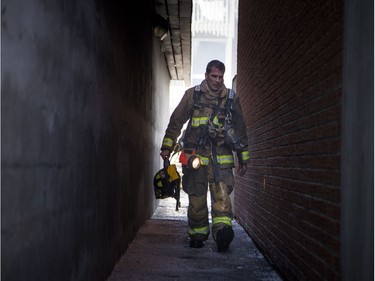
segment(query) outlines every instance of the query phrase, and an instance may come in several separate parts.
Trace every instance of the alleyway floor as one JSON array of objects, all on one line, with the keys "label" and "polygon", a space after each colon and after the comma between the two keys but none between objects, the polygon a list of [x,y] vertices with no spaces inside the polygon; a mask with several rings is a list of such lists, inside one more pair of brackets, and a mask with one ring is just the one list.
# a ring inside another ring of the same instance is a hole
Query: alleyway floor
[{"label": "alleyway floor", "polygon": [[217,252],[216,245],[211,236],[202,249],[190,248],[187,238],[187,195],[181,190],[181,208],[175,212],[175,202],[173,198],[162,199],[152,218],[146,221],[139,231],[126,252],[118,263],[107,281],[143,280],[147,281],[192,280],[196,281],[203,280],[227,281],[231,280],[238,281],[244,280],[257,281],[278,281],[282,280],[259,251],[242,227],[235,220],[233,225],[235,237],[228,251],[223,253]]}]

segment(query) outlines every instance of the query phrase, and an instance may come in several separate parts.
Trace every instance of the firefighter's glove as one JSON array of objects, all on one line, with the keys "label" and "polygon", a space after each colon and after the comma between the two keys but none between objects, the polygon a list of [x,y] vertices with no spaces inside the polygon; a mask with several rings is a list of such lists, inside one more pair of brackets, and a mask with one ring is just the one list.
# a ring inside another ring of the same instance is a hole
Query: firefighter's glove
[{"label": "firefighter's glove", "polygon": [[237,170],[238,174],[241,176],[245,175],[245,174],[247,170],[247,164],[245,163],[240,163]]},{"label": "firefighter's glove", "polygon": [[164,160],[168,158],[169,158],[171,151],[167,149],[163,149],[160,154],[161,158]]}]

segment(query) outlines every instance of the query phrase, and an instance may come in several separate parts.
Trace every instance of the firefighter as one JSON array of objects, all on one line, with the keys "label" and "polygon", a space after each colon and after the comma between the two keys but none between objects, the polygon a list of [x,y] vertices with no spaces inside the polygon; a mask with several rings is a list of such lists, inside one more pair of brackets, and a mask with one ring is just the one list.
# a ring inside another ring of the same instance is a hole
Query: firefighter
[{"label": "firefighter", "polygon": [[239,97],[231,89],[227,89],[224,82],[225,65],[216,59],[207,64],[205,78],[200,84],[186,90],[184,95],[172,114],[163,139],[160,156],[164,159],[169,158],[176,145],[177,139],[181,132],[183,125],[188,122],[183,138],[179,143],[182,147],[180,158],[182,165],[182,187],[189,197],[188,216],[190,248],[202,248],[210,233],[207,200],[207,191],[209,186],[211,198],[211,214],[212,220],[211,233],[219,252],[227,251],[234,236],[232,225],[233,216],[230,195],[233,190],[234,184],[233,168],[235,167],[233,151],[235,152],[238,160],[238,174],[242,176],[246,171],[248,162],[250,158],[248,148],[245,122],[241,108]]}]

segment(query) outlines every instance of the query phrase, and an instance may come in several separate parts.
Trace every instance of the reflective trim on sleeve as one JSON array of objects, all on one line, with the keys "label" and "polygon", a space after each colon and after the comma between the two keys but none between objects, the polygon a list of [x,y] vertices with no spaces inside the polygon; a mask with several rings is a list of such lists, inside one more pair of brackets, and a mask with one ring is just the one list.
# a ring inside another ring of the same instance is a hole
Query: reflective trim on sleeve
[{"label": "reflective trim on sleeve", "polygon": [[173,140],[169,138],[165,137],[163,140],[162,145],[163,147],[167,147],[172,148],[173,144]]},{"label": "reflective trim on sleeve", "polygon": [[232,219],[229,217],[224,216],[222,217],[215,217],[212,219],[212,223],[213,225],[215,224],[222,223],[226,225],[232,226]]},{"label": "reflective trim on sleeve", "polygon": [[242,161],[248,161],[250,159],[250,155],[249,151],[242,151],[241,153]]},{"label": "reflective trim on sleeve", "polygon": [[217,156],[217,160],[218,164],[232,164],[234,163],[234,159],[233,155],[229,154],[227,155],[219,155]]}]

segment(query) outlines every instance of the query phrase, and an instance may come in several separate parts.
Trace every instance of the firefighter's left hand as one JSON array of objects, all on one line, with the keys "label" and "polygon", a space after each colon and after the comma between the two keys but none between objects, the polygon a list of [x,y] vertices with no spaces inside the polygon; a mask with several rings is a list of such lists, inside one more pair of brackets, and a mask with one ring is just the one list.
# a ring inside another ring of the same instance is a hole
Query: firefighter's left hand
[{"label": "firefighter's left hand", "polygon": [[240,176],[242,176],[246,173],[247,169],[247,164],[245,163],[241,163],[243,164],[239,164],[237,171]]}]

